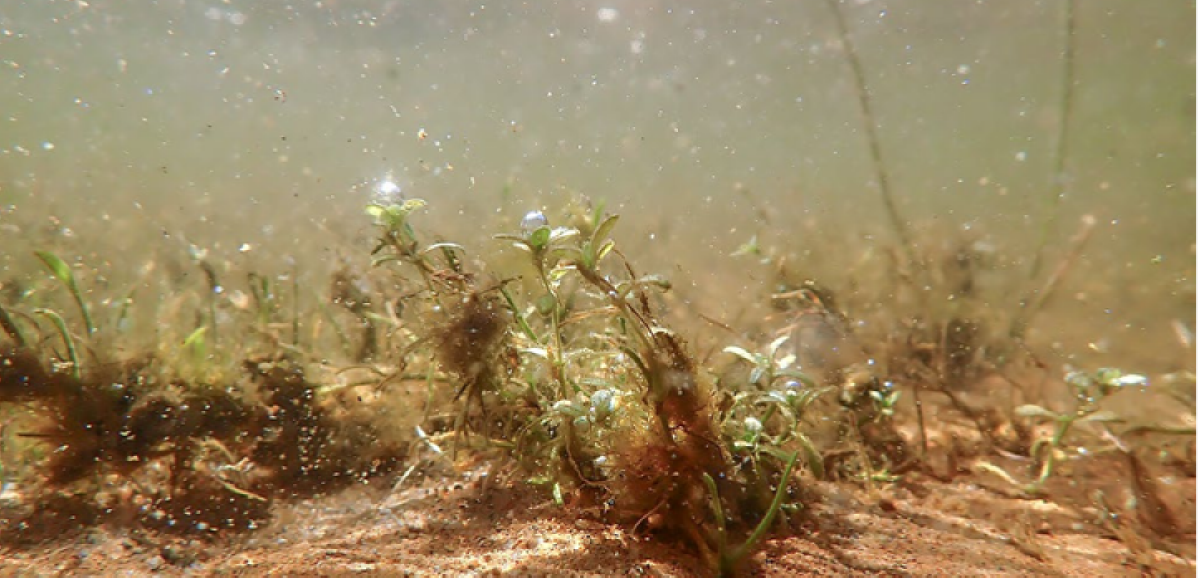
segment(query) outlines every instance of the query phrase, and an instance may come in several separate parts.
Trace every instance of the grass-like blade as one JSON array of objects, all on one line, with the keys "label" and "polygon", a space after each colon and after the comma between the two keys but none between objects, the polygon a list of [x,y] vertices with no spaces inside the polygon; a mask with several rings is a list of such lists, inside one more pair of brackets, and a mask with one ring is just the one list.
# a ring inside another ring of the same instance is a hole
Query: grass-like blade
[{"label": "grass-like blade", "polygon": [[55,278],[59,280],[68,290],[72,295],[83,317],[87,333],[90,337],[96,330],[81,291],[71,269],[63,260],[53,253],[46,251],[34,251],[34,253],[43,263]]}]

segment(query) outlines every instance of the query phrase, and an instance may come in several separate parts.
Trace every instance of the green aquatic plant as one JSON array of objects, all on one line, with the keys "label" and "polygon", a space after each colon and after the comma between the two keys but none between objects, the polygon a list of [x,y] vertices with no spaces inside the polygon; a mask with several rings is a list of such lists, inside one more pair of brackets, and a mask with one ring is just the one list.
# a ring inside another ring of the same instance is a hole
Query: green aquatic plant
[{"label": "green aquatic plant", "polygon": [[[905,437],[915,413],[925,448],[923,402],[936,435],[947,412],[972,416],[981,430],[1000,429],[969,387],[1001,365],[992,346],[1009,335],[990,329],[974,309],[974,261],[955,247],[922,255],[937,286],[924,289],[883,251],[857,261],[851,290],[820,285],[778,247],[756,244],[747,250],[773,275],[760,296],[770,311],[759,320],[713,321],[663,276],[637,269],[628,247],[617,242],[621,218],[599,209],[547,215],[533,210],[479,253],[436,236],[422,213],[423,200],[369,207],[378,242],[332,275],[327,297],[304,300],[293,268],[291,302],[282,285],[226,262],[221,274],[245,275],[249,288],[219,293],[186,283],[155,314],[177,325],[155,323],[156,363],[117,376],[106,370],[106,343],[96,344],[81,368],[82,339],[67,332],[67,321],[12,299],[10,319],[18,329],[58,327],[68,351],[60,355],[58,339],[20,339],[6,327],[9,369],[0,402],[29,403],[31,394],[21,385],[36,377],[60,389],[34,394],[88,400],[93,413],[38,416],[58,427],[15,442],[71,448],[69,457],[35,467],[56,469],[59,486],[125,479],[157,470],[176,479],[133,491],[164,517],[143,523],[164,528],[168,521],[237,531],[259,526],[273,501],[398,467],[400,483],[453,468],[487,467],[534,487],[562,511],[624,524],[634,532],[681,543],[721,576],[742,573],[772,532],[818,524],[825,510],[811,507],[836,484],[849,484],[880,500],[894,497],[890,482],[920,483],[936,447],[912,460]],[[1100,403],[1115,389],[1135,386],[1136,376],[1103,372],[1089,376],[1077,411],[1055,411],[1026,394],[1011,430],[1047,432],[1016,453],[990,439],[960,451],[971,460],[994,448],[1020,454],[1037,469],[1025,483],[995,467],[1028,495],[1042,494],[1076,449],[1094,447],[1087,433],[1122,435],[1134,451],[1132,430],[1104,432],[1115,420]],[[382,429],[403,430],[395,446],[420,450],[384,452]],[[699,318],[728,332],[719,338],[691,335]],[[217,305],[234,308],[222,318],[223,344],[211,340]],[[277,334],[288,305],[294,321],[290,346]],[[949,295],[922,299],[905,299],[920,291]],[[296,328],[300,318],[311,319],[303,340]],[[119,324],[133,301],[131,291],[117,316]],[[969,474],[951,463],[946,478]]]},{"label": "green aquatic plant", "polygon": [[[731,549],[728,541],[726,516],[719,496],[717,486],[711,476],[704,474],[704,482],[711,494],[714,513],[717,523],[718,562],[717,576],[733,576],[737,574],[744,562],[770,530],[775,519],[783,507],[787,493],[787,484],[781,482],[776,490],[770,506],[751,534],[743,543]],[[799,454],[792,454],[787,460],[781,479],[785,482],[789,479]]]},{"label": "green aquatic plant", "polygon": [[[641,529],[683,537],[718,568],[728,571],[744,560],[773,526],[795,484],[793,467],[801,455],[816,476],[823,476],[821,453],[801,432],[800,415],[822,390],[814,386],[803,391],[765,391],[782,384],[782,379],[812,381],[786,364],[768,363],[759,395],[737,399],[733,413],[746,424],[760,418],[771,424],[771,434],[751,437],[730,427],[732,414],[718,408],[730,394],[710,381],[681,336],[664,325],[652,306],[653,295],[670,290],[671,284],[659,275],[638,275],[611,238],[620,217],[594,210],[572,227],[554,227],[540,210],[526,213],[519,232],[494,235],[523,253],[533,282],[522,285],[515,276],[465,270],[461,263],[422,247],[409,216],[419,203],[369,208],[381,231],[375,262],[400,261],[419,271],[427,290],[406,296],[404,310],[428,312],[419,321],[425,327],[397,363],[404,367],[426,359],[417,348],[432,347],[432,359],[450,378],[455,432],[481,434],[486,447],[505,450],[523,469],[530,484],[547,488],[556,504],[595,499]],[[748,541],[735,549],[723,541],[752,518]],[[740,512],[735,519],[716,518],[713,503],[724,512]],[[483,275],[506,280],[482,287],[476,279]],[[458,255],[463,247],[443,242]]]},{"label": "green aquatic plant", "polygon": [[435,294],[439,293],[435,275],[438,270],[429,256],[431,252],[440,250],[451,259],[451,263],[458,263],[453,257],[452,250],[462,248],[452,243],[441,243],[422,247],[414,229],[409,222],[409,216],[427,205],[426,201],[419,199],[410,199],[398,204],[370,204],[365,211],[374,218],[381,234],[376,246],[372,251],[374,265],[379,265],[394,261],[406,263],[417,269],[427,288]]},{"label": "green aquatic plant", "polygon": [[566,249],[564,242],[579,235],[579,230],[561,227],[551,229],[545,216],[539,211],[531,211],[521,221],[522,235],[505,234],[495,235],[496,239],[509,241],[516,247],[528,253],[539,282],[546,293],[536,299],[537,311],[550,320],[549,343],[545,343],[533,333],[527,321],[515,307],[511,294],[506,293],[505,297],[525,332],[537,343],[543,346],[550,365],[552,380],[558,384],[561,396],[568,397],[570,388],[564,374],[565,366],[561,325],[566,312],[558,290],[566,270],[556,268],[549,260]]},{"label": "green aquatic plant", "polygon": [[1091,374],[1077,371],[1069,372],[1064,380],[1072,392],[1076,405],[1073,410],[1058,412],[1037,404],[1028,404],[1017,407],[1014,411],[1016,416],[1036,422],[1048,422],[1052,424],[1051,434],[1035,439],[1030,448],[1030,455],[1039,462],[1038,472],[1034,480],[1026,484],[1019,483],[1010,474],[991,464],[985,463],[979,465],[981,469],[995,474],[1030,495],[1039,495],[1043,493],[1044,486],[1054,473],[1057,465],[1067,459],[1068,436],[1079,427],[1091,424],[1098,426],[1112,439],[1116,439],[1108,425],[1123,421],[1119,414],[1103,407],[1103,402],[1110,396],[1120,390],[1132,387],[1146,387],[1148,383],[1147,377],[1111,368],[1103,368]]},{"label": "green aquatic plant", "polygon": [[27,347],[28,340],[20,327],[6,308],[0,305],[0,327],[15,342],[18,347]]},{"label": "green aquatic plant", "polygon": [[70,267],[63,260],[53,253],[46,251],[35,251],[35,254],[56,279],[68,290],[75,302],[83,319],[88,337],[96,330],[82,292]]},{"label": "green aquatic plant", "polygon": [[82,369],[80,359],[75,342],[64,319],[56,311],[48,309],[35,309],[34,313],[47,318],[52,323],[59,334],[63,342],[66,349],[67,357],[72,374],[78,378],[81,374]]}]

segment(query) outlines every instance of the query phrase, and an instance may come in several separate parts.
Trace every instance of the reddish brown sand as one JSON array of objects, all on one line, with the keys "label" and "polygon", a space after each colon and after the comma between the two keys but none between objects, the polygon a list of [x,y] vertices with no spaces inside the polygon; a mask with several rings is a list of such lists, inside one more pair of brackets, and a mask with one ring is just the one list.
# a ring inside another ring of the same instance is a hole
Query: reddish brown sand
[{"label": "reddish brown sand", "polygon": [[[627,525],[603,523],[594,516],[553,502],[520,486],[482,483],[477,475],[460,479],[425,480],[394,491],[363,486],[320,499],[277,505],[274,521],[255,533],[202,540],[163,536],[139,530],[102,527],[87,529],[44,545],[7,548],[0,559],[1,575],[237,575],[246,576],[431,575],[542,576],[588,575],[706,576],[712,574],[685,546],[666,537],[633,534]],[[749,576],[1086,576],[1191,575],[1195,574],[1194,521],[1194,479],[1181,477],[1170,486],[1185,534],[1152,548],[1130,548],[1111,531],[1095,523],[1096,508],[1011,497],[974,474],[946,484],[915,474],[903,482],[870,491],[851,485],[816,484],[821,500],[804,516],[793,516],[790,530],[769,540],[745,570]],[[1105,475],[1099,467],[1076,476]],[[1075,485],[1068,480],[1056,492]]]}]

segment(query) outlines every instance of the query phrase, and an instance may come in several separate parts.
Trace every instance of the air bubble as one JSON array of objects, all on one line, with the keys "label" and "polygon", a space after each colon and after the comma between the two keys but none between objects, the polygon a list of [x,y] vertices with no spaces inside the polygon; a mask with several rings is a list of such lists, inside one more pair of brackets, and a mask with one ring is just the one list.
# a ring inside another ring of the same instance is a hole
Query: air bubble
[{"label": "air bubble", "polygon": [[522,233],[527,236],[532,234],[540,228],[548,226],[548,220],[542,211],[534,210],[527,213],[523,218],[520,225]]}]

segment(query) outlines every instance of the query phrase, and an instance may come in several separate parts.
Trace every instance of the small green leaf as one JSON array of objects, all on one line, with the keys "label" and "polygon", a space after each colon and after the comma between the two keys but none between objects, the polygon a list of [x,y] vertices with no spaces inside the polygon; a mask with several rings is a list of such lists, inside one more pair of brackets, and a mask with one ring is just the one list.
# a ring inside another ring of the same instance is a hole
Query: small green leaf
[{"label": "small green leaf", "polygon": [[427,206],[427,202],[421,199],[415,198],[407,200],[400,206],[400,210],[404,212],[406,215],[416,210]]},{"label": "small green leaf", "polygon": [[456,251],[463,254],[467,253],[466,248],[459,244],[450,242],[441,242],[430,245],[422,250],[421,253],[424,254],[437,250],[449,250]]},{"label": "small green leaf", "polygon": [[597,227],[592,237],[593,242],[599,241],[608,237],[618,221],[619,215],[611,215],[602,221]]},{"label": "small green leaf", "polygon": [[524,316],[519,309],[513,297],[504,284],[501,284],[500,290],[507,303],[512,314],[517,321],[518,325],[524,334],[532,341],[539,343],[540,341]]},{"label": "small green leaf", "polygon": [[594,231],[598,227],[603,216],[606,203],[602,198],[596,205],[591,219],[591,223]]},{"label": "small green leaf", "polygon": [[1086,423],[1090,422],[1099,423],[1110,423],[1123,421],[1123,419],[1113,411],[1106,410],[1102,410],[1087,415],[1079,419],[1077,423]]},{"label": "small green leaf", "polygon": [[805,461],[809,469],[818,480],[825,480],[824,459],[820,452],[809,438],[802,433],[798,433],[797,438],[800,444],[805,457]]},{"label": "small green leaf", "polygon": [[204,341],[204,336],[208,327],[200,327],[187,336],[182,344],[186,347],[192,347],[199,344],[202,345]]},{"label": "small green leaf", "polygon": [[723,351],[734,355],[754,365],[759,364],[756,356],[745,349],[737,346],[727,346]]},{"label": "small green leaf", "polygon": [[545,249],[549,244],[551,233],[551,229],[547,226],[540,227],[530,234],[528,241],[530,247],[537,251]]},{"label": "small green leaf", "polygon": [[87,306],[84,300],[83,295],[69,266],[55,254],[45,251],[34,251],[35,255],[45,264],[52,274],[56,278],[68,289],[76,303],[82,315],[88,335],[92,335],[96,329],[93,323]]},{"label": "small green leaf", "polygon": [[398,256],[390,254],[386,254],[372,257],[371,264],[372,267],[376,267],[389,262],[398,261],[402,260]]},{"label": "small green leaf", "polygon": [[81,369],[77,349],[74,340],[71,335],[63,318],[56,312],[52,310],[39,308],[34,310],[35,314],[41,315],[49,319],[58,331],[67,349],[68,359],[72,367],[72,375],[78,379],[81,375]]},{"label": "small green leaf", "polygon": [[579,256],[579,263],[584,271],[593,271],[597,262],[593,244],[591,241],[585,241],[580,245]]},{"label": "small green leaf", "polygon": [[750,255],[758,256],[762,254],[757,237],[757,235],[753,235],[749,241],[743,244],[730,255],[736,257]]},{"label": "small green leaf", "polygon": [[768,346],[767,350],[772,357],[774,357],[785,342],[786,343],[789,339],[791,334],[786,334],[779,337],[772,341]]},{"label": "small green leaf", "polygon": [[586,414],[586,409],[571,401],[563,399],[555,402],[551,409],[555,413],[573,418],[582,416]]},{"label": "small green leaf", "polygon": [[[651,274],[652,275],[645,275],[638,279],[638,285],[653,286],[665,291],[672,289],[672,283],[663,276]],[[612,245],[611,240],[605,245]],[[604,255],[600,255],[601,258]]]},{"label": "small green leaf", "polygon": [[[610,253],[615,247],[615,243],[610,239],[604,241],[596,252],[595,259],[597,263]],[[669,289],[669,282],[667,282],[668,287]]]},{"label": "small green leaf", "polygon": [[522,353],[533,355],[539,357],[543,359],[549,360],[550,358],[549,352],[543,348],[521,348],[518,350]]},{"label": "small green leaf", "polygon": [[45,251],[34,251],[35,255],[39,258],[56,278],[64,284],[69,286],[74,284],[74,280],[72,272],[69,266],[60,258],[55,254]]},{"label": "small green leaf", "polygon": [[536,307],[539,313],[545,316],[550,316],[558,307],[558,303],[552,294],[545,294],[536,300]]},{"label": "small green leaf", "polygon": [[426,201],[419,199],[409,199],[400,204],[383,205],[378,203],[373,203],[367,206],[365,210],[367,214],[375,218],[377,223],[392,230],[398,230],[402,228],[408,216],[414,211],[427,205]]},{"label": "small green leaf", "polygon": [[556,267],[549,272],[548,277],[551,282],[557,282],[576,268],[572,265],[565,265],[563,266]]},{"label": "small green leaf", "polygon": [[1018,417],[1035,418],[1057,419],[1060,415],[1038,405],[1027,404],[1018,407],[1013,411]]},{"label": "small green leaf", "polygon": [[555,243],[560,241],[578,236],[580,232],[575,228],[557,227],[550,232],[549,241],[551,243]]},{"label": "small green leaf", "polygon": [[762,365],[756,365],[751,371],[749,378],[749,382],[755,384],[759,384],[767,374],[767,369],[764,364]]},{"label": "small green leaf", "polygon": [[365,209],[365,213],[373,218],[377,220],[381,220],[387,211],[386,207],[380,204],[371,203]]}]

